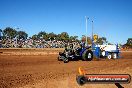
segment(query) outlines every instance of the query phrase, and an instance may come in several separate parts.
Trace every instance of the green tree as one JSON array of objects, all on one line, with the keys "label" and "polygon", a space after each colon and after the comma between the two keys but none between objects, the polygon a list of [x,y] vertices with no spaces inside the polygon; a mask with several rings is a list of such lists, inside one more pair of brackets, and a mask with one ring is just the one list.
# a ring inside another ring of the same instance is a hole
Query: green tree
[{"label": "green tree", "polygon": [[42,31],[38,33],[37,37],[38,39],[42,38],[46,40],[49,40],[49,34],[44,31]]},{"label": "green tree", "polygon": [[40,38],[47,34],[45,31],[42,31],[38,33],[37,37]]},{"label": "green tree", "polygon": [[97,39],[99,40],[96,41],[96,44],[102,45],[103,43],[107,43],[107,41],[105,37],[101,37]]},{"label": "green tree", "polygon": [[[90,37],[87,37],[87,40],[88,44],[92,44],[92,41]],[[84,35],[82,35],[81,41],[86,42],[86,36]]]},{"label": "green tree", "polygon": [[132,38],[128,38],[127,43],[125,44],[132,46]]},{"label": "green tree", "polygon": [[48,34],[50,39],[53,40],[55,39],[57,35],[52,32]]},{"label": "green tree", "polygon": [[17,31],[15,29],[8,27],[4,29],[3,32],[3,36],[5,37],[9,36],[8,37],[12,39],[16,37],[17,33]]},{"label": "green tree", "polygon": [[62,32],[60,35],[61,40],[67,41],[68,39],[69,41],[69,36],[67,32]]},{"label": "green tree", "polygon": [[18,31],[17,34],[18,38],[21,39],[25,39],[23,40],[27,39],[28,35],[26,32],[22,31]]},{"label": "green tree", "polygon": [[77,41],[78,36],[70,36],[69,40],[72,41]]},{"label": "green tree", "polygon": [[56,34],[56,40],[59,40],[60,42],[61,38],[60,36],[61,36],[59,33],[57,36]]},{"label": "green tree", "polygon": [[31,37],[33,40],[37,40],[38,38],[36,34]]}]

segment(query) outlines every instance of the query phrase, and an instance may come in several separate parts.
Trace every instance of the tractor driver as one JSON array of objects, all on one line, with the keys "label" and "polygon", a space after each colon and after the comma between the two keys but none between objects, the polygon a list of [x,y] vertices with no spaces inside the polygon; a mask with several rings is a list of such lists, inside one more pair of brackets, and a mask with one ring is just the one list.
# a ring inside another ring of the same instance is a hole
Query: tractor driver
[{"label": "tractor driver", "polygon": [[73,49],[73,44],[71,43],[67,43],[65,46],[65,52],[68,51],[70,51],[72,54],[74,50]]},{"label": "tractor driver", "polygon": [[79,55],[83,48],[85,48],[85,43],[81,42],[79,46],[76,50],[75,52],[77,54],[75,55]]}]

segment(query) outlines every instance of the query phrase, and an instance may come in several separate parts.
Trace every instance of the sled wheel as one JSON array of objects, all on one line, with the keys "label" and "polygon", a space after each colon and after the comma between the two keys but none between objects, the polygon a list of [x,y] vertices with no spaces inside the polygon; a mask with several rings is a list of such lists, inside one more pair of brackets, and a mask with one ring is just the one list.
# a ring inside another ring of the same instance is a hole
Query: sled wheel
[{"label": "sled wheel", "polygon": [[109,59],[113,58],[111,57],[113,56],[109,53],[107,57]]}]

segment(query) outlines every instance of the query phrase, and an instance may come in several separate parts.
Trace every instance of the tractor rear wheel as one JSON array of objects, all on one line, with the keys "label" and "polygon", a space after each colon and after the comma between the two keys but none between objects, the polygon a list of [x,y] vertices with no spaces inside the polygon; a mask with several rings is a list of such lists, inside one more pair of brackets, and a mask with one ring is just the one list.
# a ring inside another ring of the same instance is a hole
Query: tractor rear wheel
[{"label": "tractor rear wheel", "polygon": [[91,61],[93,58],[93,52],[90,50],[85,50],[82,55],[82,59],[86,61]]}]

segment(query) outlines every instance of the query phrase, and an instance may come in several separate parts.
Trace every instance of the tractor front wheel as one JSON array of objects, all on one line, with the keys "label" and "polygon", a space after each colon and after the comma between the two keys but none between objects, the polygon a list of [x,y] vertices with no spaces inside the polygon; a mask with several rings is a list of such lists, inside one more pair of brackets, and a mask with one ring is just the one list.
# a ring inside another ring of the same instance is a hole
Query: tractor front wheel
[{"label": "tractor front wheel", "polygon": [[61,61],[62,60],[60,55],[59,57],[58,55],[58,61]]},{"label": "tractor front wheel", "polygon": [[68,63],[69,61],[69,59],[65,57],[64,56],[63,61],[64,63]]}]

